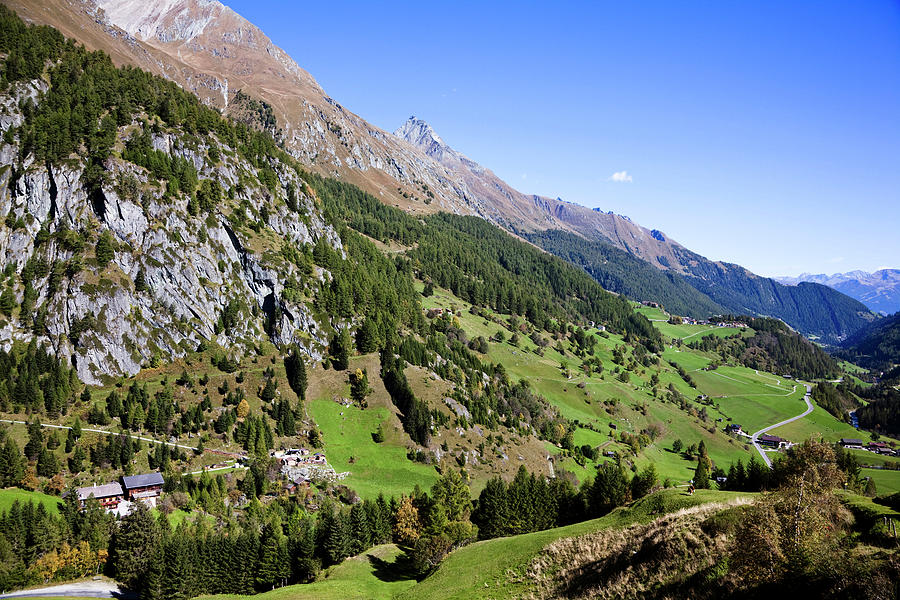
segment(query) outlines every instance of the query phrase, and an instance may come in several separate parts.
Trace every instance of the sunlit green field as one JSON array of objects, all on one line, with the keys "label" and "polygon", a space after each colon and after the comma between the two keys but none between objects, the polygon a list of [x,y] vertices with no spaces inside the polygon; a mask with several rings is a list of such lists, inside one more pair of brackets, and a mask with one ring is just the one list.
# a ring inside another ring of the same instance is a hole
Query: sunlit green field
[{"label": "sunlit green field", "polygon": [[372,435],[380,424],[387,421],[388,411],[385,407],[371,407],[363,410],[354,406],[346,407],[331,400],[317,399],[309,402],[309,409],[322,433],[330,465],[339,473],[348,471],[352,474],[341,482],[355,489],[364,498],[376,498],[380,492],[387,496],[409,494],[417,483],[427,490],[438,478],[433,467],[411,461],[406,457],[406,447],[386,441],[380,444],[373,440]]},{"label": "sunlit green field", "polygon": [[8,511],[14,502],[18,500],[22,504],[30,502],[43,504],[51,513],[57,513],[61,502],[59,497],[44,494],[40,492],[24,490],[16,488],[9,488],[0,490],[0,511]]}]

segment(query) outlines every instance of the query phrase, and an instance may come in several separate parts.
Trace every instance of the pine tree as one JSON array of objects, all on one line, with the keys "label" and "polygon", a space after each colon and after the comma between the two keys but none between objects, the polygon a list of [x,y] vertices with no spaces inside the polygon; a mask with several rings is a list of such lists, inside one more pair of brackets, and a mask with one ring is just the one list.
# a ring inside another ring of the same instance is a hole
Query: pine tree
[{"label": "pine tree", "polygon": [[710,485],[709,479],[710,477],[710,462],[708,457],[701,454],[698,458],[698,462],[694,476],[694,487],[698,489],[709,489]]},{"label": "pine tree", "polygon": [[155,556],[160,539],[160,535],[156,520],[147,507],[141,502],[136,502],[131,512],[121,520],[121,524],[112,541],[111,561],[115,578],[122,583],[129,589],[140,589],[142,579],[147,571],[151,559]]},{"label": "pine tree", "polygon": [[261,541],[260,552],[255,579],[256,588],[261,590],[274,589],[275,585],[279,578],[280,570],[280,541],[278,536],[270,524],[264,528]]},{"label": "pine tree", "polygon": [[477,510],[472,516],[473,521],[479,526],[479,534],[482,539],[488,539],[505,535],[509,532],[509,521],[507,493],[507,484],[499,477],[495,477],[489,480],[479,496]]},{"label": "pine tree", "polygon": [[68,467],[70,472],[74,474],[80,473],[83,469],[83,465],[86,457],[83,449],[79,446],[77,446],[74,451],[72,456],[68,460]]},{"label": "pine tree", "polygon": [[98,238],[95,248],[95,254],[98,265],[102,268],[105,268],[114,257],[114,241],[109,230],[104,230]]},{"label": "pine tree", "polygon": [[291,352],[285,359],[285,365],[287,377],[289,385],[301,401],[305,401],[305,395],[307,387],[307,376],[305,363],[298,347],[294,346]]},{"label": "pine tree", "polygon": [[378,351],[378,338],[377,329],[373,320],[371,317],[366,317],[356,332],[356,346],[358,351],[362,354]]},{"label": "pine tree", "polygon": [[351,549],[350,529],[348,519],[341,510],[339,510],[327,518],[325,525],[325,533],[324,548],[327,559],[330,564],[338,564],[350,555]]},{"label": "pine tree", "polygon": [[[195,573],[193,561],[194,555],[191,539],[180,535],[174,535],[165,542],[165,565],[162,588],[163,596],[167,600],[188,600],[196,595],[194,589]],[[149,570],[149,561],[146,569]]]},{"label": "pine tree", "polygon": [[260,395],[261,399],[266,402],[270,402],[275,399],[276,388],[276,384],[273,378],[267,378],[265,385]]},{"label": "pine tree", "polygon": [[589,494],[589,507],[594,516],[602,516],[618,506],[625,504],[630,493],[628,480],[622,465],[611,462],[606,462],[598,468],[597,473]]},{"label": "pine tree", "polygon": [[335,334],[329,347],[332,359],[332,365],[335,370],[346,370],[349,365],[349,357],[351,349],[351,342],[349,332],[347,328],[342,328]]},{"label": "pine tree", "polygon": [[140,292],[146,291],[148,289],[146,281],[146,277],[143,269],[141,268],[138,272],[134,280],[135,291]]},{"label": "pine tree", "polygon": [[16,301],[15,296],[11,287],[6,287],[0,296],[0,311],[8,317],[12,317],[12,312],[16,305]]},{"label": "pine tree", "polygon": [[25,471],[21,453],[15,442],[9,437],[7,437],[3,447],[0,451],[0,486],[5,487],[18,486],[22,481],[25,475]]},{"label": "pine tree", "polygon": [[372,544],[372,534],[368,516],[363,503],[358,503],[353,505],[350,512],[351,541],[351,554],[356,555],[368,549]]}]

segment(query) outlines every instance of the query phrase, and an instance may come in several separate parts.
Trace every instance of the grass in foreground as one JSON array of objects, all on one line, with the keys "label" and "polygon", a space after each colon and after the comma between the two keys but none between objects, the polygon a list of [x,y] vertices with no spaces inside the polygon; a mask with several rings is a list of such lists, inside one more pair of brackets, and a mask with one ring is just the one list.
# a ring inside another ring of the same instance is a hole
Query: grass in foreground
[{"label": "grass in foreground", "polygon": [[522,583],[510,583],[510,573],[521,573],[535,555],[548,544],[562,538],[580,535],[610,527],[621,527],[635,523],[647,523],[661,515],[686,507],[712,502],[725,501],[749,494],[708,490],[698,490],[694,496],[689,496],[681,489],[670,489],[653,494],[627,507],[620,508],[601,518],[564,527],[522,535],[479,542],[455,551],[444,561],[436,572],[418,584],[404,591],[398,598],[411,600],[489,598],[515,598],[525,591]]}]

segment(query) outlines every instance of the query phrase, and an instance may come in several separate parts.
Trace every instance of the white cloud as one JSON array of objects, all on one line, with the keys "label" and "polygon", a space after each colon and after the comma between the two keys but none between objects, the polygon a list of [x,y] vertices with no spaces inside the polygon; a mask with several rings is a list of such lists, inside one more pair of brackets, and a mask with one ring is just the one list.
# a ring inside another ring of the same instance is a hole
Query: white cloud
[{"label": "white cloud", "polygon": [[628,171],[622,171],[613,173],[607,180],[608,181],[619,183],[629,183],[633,182],[633,177],[626,172]]}]

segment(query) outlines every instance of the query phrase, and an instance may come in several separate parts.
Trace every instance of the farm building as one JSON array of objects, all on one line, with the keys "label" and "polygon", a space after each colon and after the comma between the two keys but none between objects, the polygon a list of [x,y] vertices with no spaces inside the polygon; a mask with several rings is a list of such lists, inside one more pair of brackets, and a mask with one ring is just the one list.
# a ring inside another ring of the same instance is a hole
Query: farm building
[{"label": "farm building", "polygon": [[788,448],[792,445],[789,441],[774,435],[764,434],[757,439],[758,443],[764,446],[781,449],[782,448]]},{"label": "farm building", "polygon": [[862,440],[858,439],[850,438],[842,438],[839,443],[845,448],[859,449],[863,449],[863,444]]},{"label": "farm building", "polygon": [[122,480],[126,495],[129,500],[140,500],[152,508],[156,506],[156,502],[161,494],[164,483],[163,476],[157,472],[152,473],[123,477]]},{"label": "farm building", "polygon": [[84,508],[88,499],[92,497],[98,500],[101,506],[108,510],[114,510],[124,498],[122,486],[116,482],[95,486],[79,488],[76,491],[81,508]]}]

